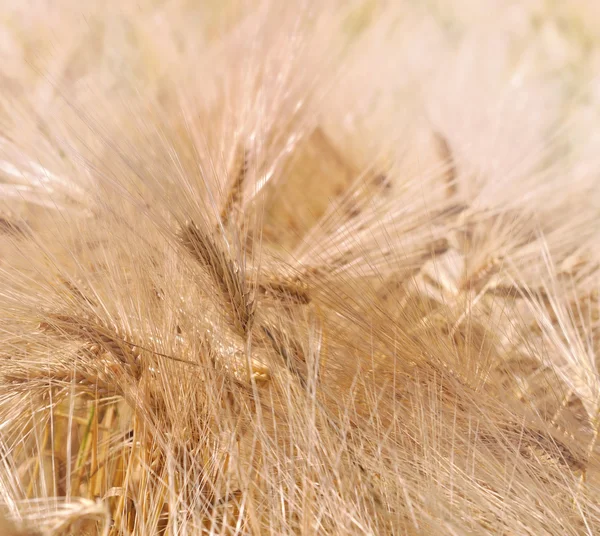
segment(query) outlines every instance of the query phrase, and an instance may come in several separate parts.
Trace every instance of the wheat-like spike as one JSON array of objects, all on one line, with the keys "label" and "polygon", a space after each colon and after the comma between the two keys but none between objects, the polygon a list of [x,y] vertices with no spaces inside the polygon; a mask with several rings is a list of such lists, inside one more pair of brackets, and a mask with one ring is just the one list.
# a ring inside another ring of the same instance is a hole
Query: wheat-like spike
[{"label": "wheat-like spike", "polygon": [[259,293],[266,297],[274,299],[279,301],[305,305],[311,302],[310,290],[307,275],[299,274],[291,276],[284,276],[272,273],[265,273],[257,285],[257,289]]},{"label": "wheat-like spike", "polygon": [[43,332],[52,331],[66,337],[75,337],[91,345],[89,350],[91,354],[95,354],[94,348],[101,348],[106,352],[112,355],[119,362],[129,367],[135,375],[139,373],[139,367],[140,351],[135,345],[128,342],[117,332],[94,321],[79,317],[57,314],[47,314],[42,322],[40,322],[39,329]]},{"label": "wheat-like spike", "polygon": [[26,237],[29,235],[28,229],[22,224],[16,222],[11,219],[6,217],[0,216],[0,233],[12,236],[17,238],[21,238]]},{"label": "wheat-like spike", "polygon": [[458,193],[459,193],[457,181],[458,176],[455,161],[452,150],[447,137],[439,132],[435,132],[435,138],[438,150],[445,166],[444,178],[446,186],[447,195],[449,199],[455,199]]},{"label": "wheat-like spike", "polygon": [[235,327],[241,335],[246,336],[252,327],[254,312],[254,303],[252,294],[243,277],[242,270],[224,250],[218,246],[213,238],[205,234],[193,223],[187,223],[181,231],[181,240],[183,245],[198,262],[206,269],[221,292],[224,307],[229,313]]},{"label": "wheat-like spike", "polygon": [[241,199],[243,189],[245,185],[249,168],[249,157],[248,152],[245,148],[240,151],[239,162],[236,162],[237,168],[233,177],[233,180],[228,188],[228,192],[222,207],[220,216],[220,220],[223,226],[227,226],[233,211],[237,210],[239,204]]},{"label": "wheat-like spike", "polygon": [[97,303],[91,298],[87,292],[82,291],[80,287],[82,286],[81,282],[73,282],[63,277],[59,277],[59,281],[80,303],[84,303],[89,306],[96,307]]},{"label": "wheat-like spike", "polygon": [[562,441],[546,433],[530,428],[525,428],[520,430],[521,436],[521,448],[525,448],[532,447],[555,459],[561,464],[566,465],[572,472],[585,472],[588,466],[585,453],[576,453]]}]

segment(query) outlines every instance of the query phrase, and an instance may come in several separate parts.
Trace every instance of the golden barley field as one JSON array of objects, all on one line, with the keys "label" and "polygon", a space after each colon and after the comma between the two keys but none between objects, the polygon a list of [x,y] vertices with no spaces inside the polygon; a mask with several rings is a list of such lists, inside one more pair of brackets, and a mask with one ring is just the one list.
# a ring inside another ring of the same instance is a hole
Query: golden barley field
[{"label": "golden barley field", "polygon": [[600,535],[600,5],[593,0],[255,0],[3,0],[0,4],[0,536],[291,535]]}]

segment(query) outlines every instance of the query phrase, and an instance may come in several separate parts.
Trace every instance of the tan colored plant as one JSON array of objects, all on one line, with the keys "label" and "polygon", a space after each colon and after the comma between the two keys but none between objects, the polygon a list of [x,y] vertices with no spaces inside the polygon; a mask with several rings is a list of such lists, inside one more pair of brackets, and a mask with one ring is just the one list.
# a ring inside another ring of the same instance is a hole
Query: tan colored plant
[{"label": "tan colored plant", "polygon": [[[290,534],[596,534],[600,529],[597,435],[600,427],[598,232],[600,190],[585,110],[596,105],[592,83],[580,80],[580,95],[558,98],[594,61],[596,49],[573,38],[560,58],[573,67],[568,81],[554,79],[546,33],[524,43],[523,21],[576,20],[558,9],[543,12],[532,2],[463,6],[471,21],[432,4],[362,2],[295,5],[226,3],[126,2],[78,5],[65,0],[53,5],[2,7],[8,62],[1,68],[0,123],[0,532],[11,535]],[[528,68],[533,54],[546,57]]]}]

